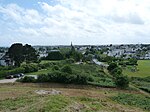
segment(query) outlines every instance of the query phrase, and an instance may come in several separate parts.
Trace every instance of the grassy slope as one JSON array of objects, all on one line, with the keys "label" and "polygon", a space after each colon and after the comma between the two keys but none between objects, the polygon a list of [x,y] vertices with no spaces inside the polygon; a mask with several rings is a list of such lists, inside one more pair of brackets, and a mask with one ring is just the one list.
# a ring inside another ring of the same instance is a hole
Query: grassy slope
[{"label": "grassy slope", "polygon": [[122,112],[120,111],[129,112],[129,111],[136,112],[143,112],[143,110],[139,108],[132,106],[120,104],[114,101],[112,101],[110,97],[117,96],[118,93],[128,93],[141,94],[136,92],[127,91],[112,89],[106,89],[102,88],[98,89],[93,88],[71,89],[69,89],[74,87],[66,88],[58,86],[57,89],[55,84],[55,88],[55,89],[61,91],[63,93],[60,95],[37,95],[34,90],[49,90],[54,89],[51,85],[47,85],[48,88],[41,86],[43,85],[33,84],[16,84],[10,85],[6,84],[8,85],[0,85],[0,111],[5,111],[26,112],[61,112],[71,112],[75,111],[88,112],[95,112],[99,111],[112,112]]},{"label": "grassy slope", "polygon": [[124,70],[124,74],[125,74],[131,77],[145,77],[150,76],[150,60],[139,60],[138,63],[138,67],[136,67],[140,70],[136,72],[130,72],[132,71],[128,69]]},{"label": "grassy slope", "polygon": [[50,72],[51,72],[51,68],[49,68],[47,69],[39,70],[38,72],[26,73],[30,75],[35,75],[46,74]]}]

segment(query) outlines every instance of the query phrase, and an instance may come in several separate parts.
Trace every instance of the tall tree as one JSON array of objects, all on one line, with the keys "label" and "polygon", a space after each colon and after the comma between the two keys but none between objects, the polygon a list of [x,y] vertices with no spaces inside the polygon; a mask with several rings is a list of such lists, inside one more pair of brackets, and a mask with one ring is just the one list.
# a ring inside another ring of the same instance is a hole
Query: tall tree
[{"label": "tall tree", "polygon": [[23,46],[23,53],[24,59],[27,63],[32,62],[36,62],[38,59],[38,55],[35,49],[30,45],[27,44]]},{"label": "tall tree", "polygon": [[15,61],[15,66],[20,66],[20,65],[23,61],[24,60],[23,55],[23,45],[20,43],[14,43],[16,44],[12,44],[10,48],[9,48],[7,53],[8,55],[11,59],[11,60]]},{"label": "tall tree", "polygon": [[15,61],[15,66],[20,66],[20,65],[23,61],[30,62],[36,62],[38,58],[37,52],[36,51],[32,46],[27,44],[23,46],[21,43],[14,43],[16,44],[12,44],[8,51],[7,55],[11,58],[11,60]]}]

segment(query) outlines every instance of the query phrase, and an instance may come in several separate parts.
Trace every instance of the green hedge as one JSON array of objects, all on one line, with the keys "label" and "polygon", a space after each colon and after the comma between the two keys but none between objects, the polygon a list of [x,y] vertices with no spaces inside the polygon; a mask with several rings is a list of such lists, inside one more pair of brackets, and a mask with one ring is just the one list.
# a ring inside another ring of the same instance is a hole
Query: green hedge
[{"label": "green hedge", "polygon": [[66,83],[81,84],[86,84],[89,82],[87,81],[92,81],[93,80],[92,77],[81,74],[79,75],[74,74],[70,74],[58,71],[56,71],[49,73],[44,75],[44,74],[38,76],[37,82],[53,82],[62,83]]}]

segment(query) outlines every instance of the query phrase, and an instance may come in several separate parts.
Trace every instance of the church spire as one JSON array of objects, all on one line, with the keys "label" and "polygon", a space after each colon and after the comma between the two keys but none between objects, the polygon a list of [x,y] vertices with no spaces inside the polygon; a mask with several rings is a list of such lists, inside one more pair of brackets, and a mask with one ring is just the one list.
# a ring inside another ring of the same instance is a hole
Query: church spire
[{"label": "church spire", "polygon": [[72,40],[71,42],[71,47],[73,47]]},{"label": "church spire", "polygon": [[71,51],[75,51],[75,49],[71,41]]}]

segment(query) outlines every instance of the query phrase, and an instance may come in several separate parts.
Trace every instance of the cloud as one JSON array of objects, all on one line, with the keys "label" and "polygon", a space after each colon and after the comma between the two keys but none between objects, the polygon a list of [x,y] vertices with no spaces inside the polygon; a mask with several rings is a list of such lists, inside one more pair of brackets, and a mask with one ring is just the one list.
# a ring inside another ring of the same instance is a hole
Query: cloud
[{"label": "cloud", "polygon": [[149,42],[150,31],[148,30],[150,26],[150,9],[149,0],[110,0],[66,0],[58,0],[57,4],[53,5],[49,4],[45,2],[39,2],[37,3],[39,7],[38,9],[33,8],[29,9],[21,7],[16,4],[9,4],[0,6],[0,15],[2,15],[0,18],[0,23],[6,24],[4,26],[0,26],[0,29],[4,29],[0,33],[2,36],[0,39],[5,38],[5,40],[9,39],[11,35],[14,40],[19,41],[26,42],[34,44],[70,44],[71,40],[76,44],[93,44],[128,43]]}]

